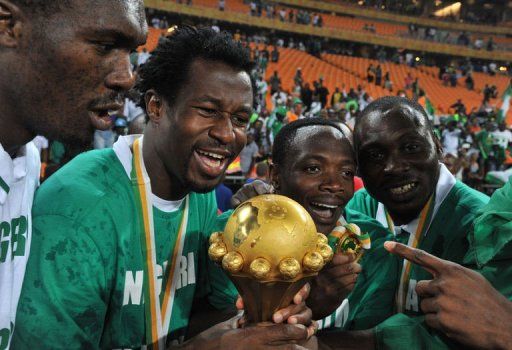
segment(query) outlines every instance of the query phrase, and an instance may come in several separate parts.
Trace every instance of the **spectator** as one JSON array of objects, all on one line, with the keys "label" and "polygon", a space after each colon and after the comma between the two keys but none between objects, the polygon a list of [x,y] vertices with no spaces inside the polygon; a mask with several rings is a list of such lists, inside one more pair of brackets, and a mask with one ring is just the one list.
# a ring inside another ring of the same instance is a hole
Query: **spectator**
[{"label": "spectator", "polygon": [[380,86],[382,81],[382,70],[380,65],[377,65],[375,72],[375,84],[378,86]]},{"label": "spectator", "polygon": [[261,161],[263,162],[258,162],[255,166],[255,177],[248,178],[246,182],[246,183],[250,183],[254,181],[254,180],[258,180],[262,181],[266,183],[269,183],[269,166],[267,162],[265,161]]},{"label": "spectator", "polygon": [[459,141],[462,131],[457,128],[457,123],[454,121],[450,121],[448,124],[448,128],[442,132],[442,140],[444,155],[451,154],[457,158],[459,146]]},{"label": "spectator", "polygon": [[478,189],[484,178],[484,167],[480,164],[479,159],[479,152],[474,152],[470,154],[468,164],[464,170],[463,177],[463,181],[469,186]]},{"label": "spectator", "polygon": [[276,63],[278,63],[280,54],[277,48],[277,46],[274,46],[272,51],[271,54],[271,62]]},{"label": "spectator", "polygon": [[454,112],[457,113],[460,115],[466,115],[466,108],[464,104],[461,99],[458,99],[457,102],[451,105],[450,108],[452,108],[456,111]]},{"label": "spectator", "polygon": [[219,0],[218,7],[218,8],[220,11],[224,11],[225,9],[225,0]]},{"label": "spectator", "polygon": [[404,79],[404,83],[406,91],[407,90],[412,88],[413,78],[410,72],[409,71]]},{"label": "spectator", "polygon": [[294,83],[300,85],[302,85],[303,79],[302,74],[301,67],[298,67],[294,77]]},{"label": "spectator", "polygon": [[495,47],[493,40],[492,36],[491,38],[490,36],[489,39],[487,43],[487,46],[486,47],[488,51],[493,51],[494,49],[494,45]]},{"label": "spectator", "polygon": [[243,149],[240,154],[240,164],[243,175],[247,178],[250,174],[254,165],[256,159],[259,155],[259,149],[254,139],[254,133],[252,130],[247,133],[247,144]]},{"label": "spectator", "polygon": [[474,43],[474,45],[475,49],[479,50],[482,49],[483,45],[483,40],[481,38],[477,38]]},{"label": "spectator", "polygon": [[275,70],[269,81],[270,85],[270,89],[271,95],[274,95],[279,89],[281,85],[281,79],[279,78],[277,70]]},{"label": "spectator", "polygon": [[319,100],[323,108],[325,108],[327,105],[327,99],[329,94],[329,90],[323,84],[322,78],[321,80],[320,78],[319,83],[318,90]]},{"label": "spectator", "polygon": [[302,102],[299,98],[295,98],[293,104],[293,109],[287,112],[286,121],[286,123],[290,123],[296,121],[296,120],[306,118],[303,114],[303,104]]},{"label": "spectator", "polygon": [[307,81],[302,88],[301,91],[301,100],[303,101],[304,105],[308,110],[311,108],[313,92],[310,87],[309,83]]},{"label": "spectator", "polygon": [[375,74],[375,70],[373,64],[370,63],[370,64],[367,69],[367,82],[369,83],[373,83]]},{"label": "spectator", "polygon": [[280,21],[284,22],[286,18],[286,12],[284,8],[281,8],[279,11],[279,17]]},{"label": "spectator", "polygon": [[469,90],[473,90],[474,88],[474,80],[471,73],[469,72],[466,77],[465,81],[466,87]]},{"label": "spectator", "polygon": [[335,87],[335,92],[332,94],[330,104],[333,107],[337,104],[343,99],[343,95],[340,91],[338,87]]},{"label": "spectator", "polygon": [[390,92],[394,91],[393,90],[393,85],[391,80],[390,79],[389,71],[388,73],[387,71],[384,77],[384,88]]},{"label": "spectator", "polygon": [[512,141],[512,132],[509,132],[511,131],[507,129],[507,126],[505,122],[503,122],[498,125],[498,130],[493,131],[491,134],[492,135],[494,144],[499,146],[501,150],[505,151],[509,146]]}]

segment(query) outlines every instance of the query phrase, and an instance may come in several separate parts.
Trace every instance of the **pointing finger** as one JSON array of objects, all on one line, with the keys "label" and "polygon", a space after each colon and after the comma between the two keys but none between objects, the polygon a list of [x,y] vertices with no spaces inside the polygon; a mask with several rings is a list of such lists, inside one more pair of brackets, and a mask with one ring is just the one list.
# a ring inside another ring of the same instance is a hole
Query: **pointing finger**
[{"label": "pointing finger", "polygon": [[384,244],[385,249],[391,253],[406,259],[422,267],[434,276],[437,276],[443,272],[448,262],[447,262],[424,251],[419,249],[409,247],[403,244],[391,241],[386,241]]}]

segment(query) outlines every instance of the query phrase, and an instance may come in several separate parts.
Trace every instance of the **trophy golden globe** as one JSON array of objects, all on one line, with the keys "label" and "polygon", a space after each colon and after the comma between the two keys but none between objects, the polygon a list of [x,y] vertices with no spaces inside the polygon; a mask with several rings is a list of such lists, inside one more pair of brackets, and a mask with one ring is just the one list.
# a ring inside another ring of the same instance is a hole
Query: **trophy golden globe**
[{"label": "trophy golden globe", "polygon": [[242,297],[248,322],[258,322],[271,321],[273,313],[291,303],[295,294],[332,259],[333,251],[327,243],[327,237],[317,232],[314,222],[307,211],[295,201],[281,195],[261,195],[242,203],[231,215],[223,232],[214,233],[210,238],[209,255],[211,259],[221,264]]}]

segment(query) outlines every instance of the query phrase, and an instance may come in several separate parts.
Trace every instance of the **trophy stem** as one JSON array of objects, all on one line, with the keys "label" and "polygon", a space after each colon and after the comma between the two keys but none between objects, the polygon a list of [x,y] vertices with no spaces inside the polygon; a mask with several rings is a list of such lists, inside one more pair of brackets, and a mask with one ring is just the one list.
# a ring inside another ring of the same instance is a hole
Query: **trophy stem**
[{"label": "trophy stem", "polygon": [[293,298],[298,291],[312,278],[307,276],[296,281],[283,281],[261,282],[249,277],[231,275],[230,278],[240,293],[243,298],[246,316],[249,323],[272,322],[272,316],[276,311],[289,305],[293,302]]}]

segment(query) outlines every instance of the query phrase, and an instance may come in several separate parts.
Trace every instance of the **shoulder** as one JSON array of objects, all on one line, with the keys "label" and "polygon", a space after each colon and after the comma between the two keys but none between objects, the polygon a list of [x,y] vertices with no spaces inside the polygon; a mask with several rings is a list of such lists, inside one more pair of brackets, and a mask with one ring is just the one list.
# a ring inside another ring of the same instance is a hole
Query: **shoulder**
[{"label": "shoulder", "polygon": [[387,234],[388,230],[379,222],[373,218],[367,215],[356,210],[349,208],[345,208],[345,219],[350,223],[356,224],[360,228],[362,232],[375,233],[380,233]]},{"label": "shoulder", "polygon": [[367,191],[366,189],[361,189],[355,193],[353,197],[348,203],[346,208],[359,212],[371,217],[375,217],[377,210],[378,204],[377,200],[372,197]]},{"label": "shoulder", "polygon": [[90,151],[82,154],[75,158],[47,180],[43,184],[37,192],[35,197],[33,213],[34,217],[45,215],[60,215],[77,219],[86,213],[97,208],[99,203],[106,205],[109,199],[122,200],[123,190],[130,189],[130,181],[117,157],[112,149]]},{"label": "shoulder", "polygon": [[446,199],[447,204],[454,208],[455,211],[462,210],[470,213],[474,215],[482,209],[489,201],[489,197],[481,192],[475,190],[461,182],[457,181]]}]

